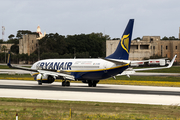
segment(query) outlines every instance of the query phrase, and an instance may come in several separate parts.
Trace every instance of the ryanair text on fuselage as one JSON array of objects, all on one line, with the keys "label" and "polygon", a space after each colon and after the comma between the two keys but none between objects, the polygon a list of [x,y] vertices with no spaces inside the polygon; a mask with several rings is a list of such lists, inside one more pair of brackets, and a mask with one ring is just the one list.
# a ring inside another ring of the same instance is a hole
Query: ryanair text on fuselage
[{"label": "ryanair text on fuselage", "polygon": [[71,70],[72,62],[39,62],[36,66],[37,69],[46,69],[61,70]]}]

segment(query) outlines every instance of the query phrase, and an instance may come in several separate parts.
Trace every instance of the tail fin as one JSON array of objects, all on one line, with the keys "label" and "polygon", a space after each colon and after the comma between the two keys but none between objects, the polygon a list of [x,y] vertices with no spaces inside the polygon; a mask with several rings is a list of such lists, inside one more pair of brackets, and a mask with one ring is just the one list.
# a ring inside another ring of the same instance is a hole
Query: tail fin
[{"label": "tail fin", "polygon": [[117,48],[116,49],[114,53],[106,57],[108,59],[115,59],[128,60],[129,56],[130,47],[132,34],[133,29],[134,19],[130,19],[125,30],[119,43]]},{"label": "tail fin", "polygon": [[12,67],[10,61],[11,63],[10,58],[11,58],[10,51],[9,51],[8,55],[7,66]]}]

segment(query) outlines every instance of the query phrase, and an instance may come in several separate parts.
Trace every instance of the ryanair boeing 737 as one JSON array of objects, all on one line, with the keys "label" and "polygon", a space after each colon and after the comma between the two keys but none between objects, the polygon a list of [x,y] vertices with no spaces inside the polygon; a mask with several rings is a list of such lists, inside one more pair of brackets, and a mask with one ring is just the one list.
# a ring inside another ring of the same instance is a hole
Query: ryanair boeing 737
[{"label": "ryanair boeing 737", "polygon": [[[129,59],[128,61],[130,48],[134,19],[130,19],[125,30],[119,43],[114,53],[110,55],[103,59],[99,58],[100,59],[48,59],[37,61],[37,62],[33,64],[31,68],[28,68],[13,66],[10,63],[10,52],[9,54],[8,61],[7,65],[12,68],[20,69],[25,70],[32,71],[32,73],[31,74],[38,83],[40,85],[43,83],[52,83],[57,79],[63,79],[62,86],[70,86],[70,81],[81,81],[84,83],[88,83],[89,87],[96,87],[96,85],[99,81],[100,80],[109,78],[120,74],[128,68],[131,62]],[[168,67],[163,68],[167,68],[171,67],[174,61],[176,56],[175,56]],[[161,68],[155,68],[158,69],[163,69]],[[142,70],[146,70],[148,69],[144,69]]]}]

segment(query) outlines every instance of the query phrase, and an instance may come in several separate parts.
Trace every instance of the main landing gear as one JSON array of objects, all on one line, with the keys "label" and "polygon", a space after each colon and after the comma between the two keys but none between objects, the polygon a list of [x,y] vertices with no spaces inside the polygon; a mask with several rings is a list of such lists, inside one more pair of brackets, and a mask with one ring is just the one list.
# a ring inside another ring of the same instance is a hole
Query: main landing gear
[{"label": "main landing gear", "polygon": [[70,82],[65,80],[62,82],[62,86],[70,86]]},{"label": "main landing gear", "polygon": [[96,86],[99,81],[100,80],[88,80],[88,86],[91,87],[96,87]]}]

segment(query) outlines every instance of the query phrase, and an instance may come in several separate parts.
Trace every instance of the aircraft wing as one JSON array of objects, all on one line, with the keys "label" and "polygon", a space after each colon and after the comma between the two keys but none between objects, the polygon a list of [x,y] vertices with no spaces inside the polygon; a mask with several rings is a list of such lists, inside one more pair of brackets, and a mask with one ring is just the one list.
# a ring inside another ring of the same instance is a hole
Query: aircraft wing
[{"label": "aircraft wing", "polygon": [[175,59],[177,56],[178,55],[175,55],[171,62],[168,66],[164,67],[157,67],[149,68],[135,69],[132,70],[136,71],[141,71],[150,70],[163,69],[172,67],[173,63],[174,63]]},{"label": "aircraft wing", "polygon": [[68,72],[61,70],[56,70],[42,69],[43,70],[29,68],[17,66],[12,66],[10,62],[10,53],[8,53],[8,61],[7,66],[9,66],[9,68],[17,69],[29,71],[34,72],[38,72],[39,74],[50,75],[54,77],[55,78],[56,77],[60,77],[64,79],[73,80],[75,80],[74,76],[72,75]]},{"label": "aircraft wing", "polygon": [[174,63],[175,59],[177,56],[178,55],[175,55],[172,60],[170,64],[168,66],[164,67],[157,67],[149,68],[135,69],[129,68],[124,71],[120,74],[116,75],[117,76],[127,75],[129,78],[129,75],[134,74],[137,72],[135,71],[140,71],[153,70],[160,69],[164,69],[172,67],[173,63]]}]

